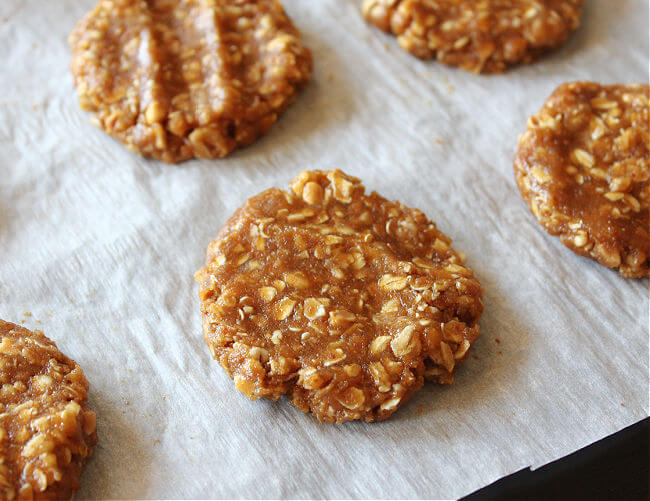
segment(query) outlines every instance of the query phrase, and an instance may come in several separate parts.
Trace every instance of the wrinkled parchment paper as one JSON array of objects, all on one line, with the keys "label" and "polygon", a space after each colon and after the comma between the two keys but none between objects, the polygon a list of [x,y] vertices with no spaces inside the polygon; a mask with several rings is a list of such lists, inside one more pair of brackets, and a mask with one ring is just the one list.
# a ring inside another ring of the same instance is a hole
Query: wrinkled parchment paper
[{"label": "wrinkled parchment paper", "polygon": [[[587,259],[580,258],[542,230],[524,204],[513,181],[512,159],[526,120],[561,82],[584,79],[613,82],[648,81],[648,6],[646,0],[590,0],[581,27],[566,46],[535,65],[518,68],[502,76],[479,76],[409,57],[391,38],[364,23],[353,0],[285,0],[285,5],[312,50],[315,62],[314,81],[265,138],[225,160],[193,161],[174,166],[138,158],[92,125],[78,106],[69,71],[67,36],[77,19],[93,6],[94,0],[3,0],[0,4],[0,268],[0,317],[43,331],[83,367],[91,383],[90,402],[98,414],[99,444],[85,471],[79,498],[459,497],[526,466],[539,467],[648,416],[648,281],[625,279]],[[229,215],[249,197],[270,186],[285,187],[300,169],[335,167],[362,178],[368,188],[423,210],[464,252],[486,290],[482,335],[451,387],[427,385],[386,423],[326,425],[282,402],[250,402],[239,393],[203,343],[194,273],[203,263],[205,248]]]}]

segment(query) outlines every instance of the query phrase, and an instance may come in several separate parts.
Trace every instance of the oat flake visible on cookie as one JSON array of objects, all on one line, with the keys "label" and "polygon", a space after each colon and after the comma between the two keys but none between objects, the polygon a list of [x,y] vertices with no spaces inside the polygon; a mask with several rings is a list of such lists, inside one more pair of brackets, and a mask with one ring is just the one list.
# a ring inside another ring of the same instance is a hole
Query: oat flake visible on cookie
[{"label": "oat flake visible on cookie", "polygon": [[383,30],[394,34],[402,48],[417,57],[424,59],[434,58],[441,62],[477,73],[489,73],[500,72],[515,64],[532,62],[545,52],[559,47],[579,25],[584,0],[363,0],[362,13],[366,19]]},{"label": "oat flake visible on cookie", "polygon": [[252,198],[232,216],[208,248],[205,267],[197,273],[205,338],[213,355],[233,378],[237,389],[253,399],[264,397],[275,400],[285,394],[293,405],[329,423],[358,419],[373,421],[387,418],[423,384],[425,378],[442,383],[451,383],[455,372],[479,334],[478,320],[483,310],[481,287],[461,255],[450,248],[450,242],[421,211],[387,200],[377,194],[366,195],[359,180],[337,171],[303,171],[292,183],[289,191],[272,188]]},{"label": "oat flake visible on cookie", "polygon": [[514,162],[516,179],[523,197],[539,221],[551,234],[558,235],[562,242],[577,253],[594,259],[605,266],[618,269],[622,275],[629,278],[649,276],[650,236],[649,210],[650,198],[650,149],[648,103],[650,89],[649,85],[604,85],[588,82],[576,82],[560,86],[551,96],[538,114],[528,119],[528,129],[519,139],[519,149]]},{"label": "oat flake visible on cookie", "polygon": [[82,109],[94,112],[94,120],[98,126],[124,143],[128,148],[141,154],[168,162],[177,162],[195,157],[206,158],[224,157],[236,148],[247,145],[266,132],[309,80],[311,73],[311,56],[300,40],[299,34],[277,0],[101,0],[91,12],[81,19],[71,34],[72,70]]},{"label": "oat flake visible on cookie", "polygon": [[97,441],[95,413],[88,408],[87,401],[88,383],[81,368],[57,349],[56,345],[39,331],[30,331],[17,325],[0,320],[0,400],[2,411],[0,415],[0,499],[17,499],[56,500],[71,499],[80,486],[79,479],[83,466]]}]

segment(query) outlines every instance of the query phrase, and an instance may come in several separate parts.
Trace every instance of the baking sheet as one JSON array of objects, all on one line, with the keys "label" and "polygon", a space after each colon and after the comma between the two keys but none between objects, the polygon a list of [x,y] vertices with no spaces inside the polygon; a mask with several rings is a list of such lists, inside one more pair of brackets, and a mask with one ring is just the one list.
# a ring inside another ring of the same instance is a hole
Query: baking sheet
[{"label": "baking sheet", "polygon": [[[498,76],[481,77],[433,63],[420,62],[401,51],[394,39],[363,23],[356,0],[285,0],[285,5],[312,50],[315,62],[314,81],[265,138],[225,160],[187,162],[176,166],[140,159],[90,124],[78,107],[69,72],[68,31],[95,0],[3,0],[0,4],[0,42],[3,64],[0,80],[0,317],[42,330],[83,367],[91,383],[90,402],[98,414],[99,444],[85,471],[78,498],[459,497],[526,466],[539,467],[648,416],[648,280],[629,280],[571,252],[541,229],[524,204],[513,182],[512,164],[517,136],[557,85],[570,80],[645,82],[648,77],[648,4],[643,0],[591,0],[587,5],[582,27],[565,47],[538,63]],[[486,290],[481,337],[452,387],[428,385],[388,421],[375,424],[324,425],[283,402],[249,401],[238,392],[203,343],[194,273],[202,264],[206,246],[230,214],[250,196],[270,186],[284,186],[304,168],[339,168],[363,179],[368,188],[423,210],[466,256]]]}]

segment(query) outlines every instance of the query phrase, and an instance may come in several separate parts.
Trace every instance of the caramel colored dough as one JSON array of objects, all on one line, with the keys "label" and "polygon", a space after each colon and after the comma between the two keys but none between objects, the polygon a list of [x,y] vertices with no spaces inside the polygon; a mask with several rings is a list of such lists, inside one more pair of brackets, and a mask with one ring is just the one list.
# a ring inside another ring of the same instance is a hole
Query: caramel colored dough
[{"label": "caramel colored dough", "polygon": [[304,171],[292,182],[290,191],[271,188],[252,198],[232,216],[208,248],[205,267],[197,273],[205,338],[212,353],[234,380],[236,388],[252,399],[264,397],[274,400],[285,394],[292,404],[326,422],[340,422],[357,419],[373,421],[387,418],[422,386],[425,378],[448,385],[479,334],[478,320],[483,310],[481,287],[450,242],[422,212],[387,200],[375,193],[366,195],[359,180],[337,171]]},{"label": "caramel colored dough", "polygon": [[387,32],[394,34],[402,48],[418,58],[433,59],[477,73],[491,73],[500,72],[515,64],[532,62],[542,54],[558,47],[566,41],[570,33],[579,26],[584,0],[363,0],[362,13],[367,20]]},{"label": "caramel colored dough", "polygon": [[520,137],[519,149],[514,162],[516,180],[523,197],[540,223],[574,252],[594,259],[605,266],[618,269],[622,275],[629,278],[649,276],[650,235],[649,210],[650,197],[649,134],[648,100],[650,91],[649,85],[602,85],[587,81],[561,85],[549,99],[539,113],[529,119],[527,131]]},{"label": "caramel colored dough", "polygon": [[81,368],[72,360],[60,353],[55,344],[39,331],[30,331],[17,325],[0,320],[0,453],[0,499],[39,500],[69,500],[80,487],[79,480],[83,466],[97,441],[95,413],[87,406],[88,383]]},{"label": "caramel colored dough", "polygon": [[81,107],[94,113],[94,121],[98,126],[124,143],[129,149],[166,162],[177,162],[195,157],[206,158],[224,157],[236,148],[248,145],[267,131],[311,78],[311,57],[280,3],[274,0],[101,0],[94,9],[81,19],[71,34],[72,71]]}]

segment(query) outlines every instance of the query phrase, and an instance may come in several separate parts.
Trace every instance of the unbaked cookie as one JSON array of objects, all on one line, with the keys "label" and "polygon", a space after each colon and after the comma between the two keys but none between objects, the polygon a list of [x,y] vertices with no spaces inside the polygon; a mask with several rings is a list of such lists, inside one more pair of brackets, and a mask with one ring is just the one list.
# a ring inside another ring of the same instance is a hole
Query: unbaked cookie
[{"label": "unbaked cookie", "polygon": [[252,198],[232,216],[208,248],[205,267],[197,273],[205,338],[212,354],[234,380],[236,388],[252,399],[264,397],[274,400],[285,394],[293,405],[329,423],[358,419],[373,421],[387,418],[422,386],[425,378],[448,385],[479,334],[478,321],[483,309],[481,286],[464,264],[464,258],[450,247],[450,242],[421,211],[390,201],[373,192],[367,196],[360,181],[337,170],[302,172],[292,183],[289,191],[272,188]]},{"label": "unbaked cookie", "polygon": [[17,325],[0,320],[0,404],[0,499],[69,500],[80,487],[79,480],[83,466],[97,441],[95,413],[88,408],[87,401],[88,383],[81,368],[57,349],[56,345],[39,331],[30,331]]},{"label": "unbaked cookie", "polygon": [[578,27],[584,0],[363,0],[362,13],[367,20],[385,31],[396,35],[400,46],[414,56],[424,59],[434,58],[441,62],[477,73],[488,73],[501,72],[514,64],[531,62],[545,52],[557,48],[566,41],[570,33]]},{"label": "unbaked cookie", "polygon": [[524,199],[542,225],[576,253],[590,257],[609,268],[617,268],[626,278],[649,276],[650,235],[649,208],[650,197],[649,134],[648,100],[650,91],[649,85],[603,85],[586,81],[561,85],[552,95],[538,114],[528,119],[528,130],[520,137],[519,148],[514,164],[517,183]]},{"label": "unbaked cookie", "polygon": [[311,73],[311,56],[279,2],[275,0],[243,0],[235,2],[227,0],[101,0],[94,9],[81,19],[71,34],[72,70],[82,109],[94,112],[94,120],[98,126],[124,143],[129,149],[166,162],[177,162],[195,157],[206,158],[224,157],[236,148],[247,145],[266,132],[309,80]]}]

